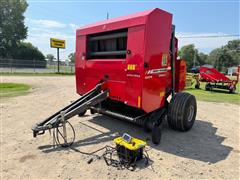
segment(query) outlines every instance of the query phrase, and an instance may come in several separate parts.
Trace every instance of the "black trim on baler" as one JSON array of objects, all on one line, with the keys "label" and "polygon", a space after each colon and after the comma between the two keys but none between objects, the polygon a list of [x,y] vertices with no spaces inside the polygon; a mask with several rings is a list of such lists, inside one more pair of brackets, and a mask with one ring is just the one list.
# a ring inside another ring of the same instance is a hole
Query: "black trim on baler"
[{"label": "black trim on baler", "polygon": [[121,30],[116,30],[99,33],[87,35],[87,45],[86,43],[87,49],[87,60],[96,59],[122,59],[126,58],[127,46],[127,41],[128,29],[119,29]]},{"label": "black trim on baler", "polygon": [[112,117],[130,122],[141,126],[144,124],[145,117],[149,115],[149,113],[146,113],[144,110],[133,107],[126,104],[122,102],[113,100],[108,98],[104,101],[96,106],[92,107],[91,109],[92,109],[98,113],[106,115]]},{"label": "black trim on baler", "polygon": [[124,51],[112,51],[98,52],[92,52],[88,54],[91,56],[112,56],[121,55],[125,55],[126,53],[125,49]]},{"label": "black trim on baler", "polygon": [[172,81],[172,96],[174,96],[175,92],[175,25],[172,25],[172,29],[171,38],[170,47],[171,63]]},{"label": "black trim on baler", "polygon": [[109,32],[114,34],[105,34],[101,35],[100,33],[100,35],[96,34],[95,35],[91,35],[88,40],[90,41],[103,40],[117,38],[127,37],[127,31],[125,32],[114,33],[114,30],[113,32]]}]

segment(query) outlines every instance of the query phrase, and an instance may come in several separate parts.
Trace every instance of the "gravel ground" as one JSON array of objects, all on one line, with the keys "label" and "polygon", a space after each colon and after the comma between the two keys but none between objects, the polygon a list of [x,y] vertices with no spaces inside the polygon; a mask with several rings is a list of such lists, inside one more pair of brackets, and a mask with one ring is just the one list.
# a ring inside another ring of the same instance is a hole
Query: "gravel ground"
[{"label": "gravel ground", "polygon": [[[121,170],[106,165],[103,159],[97,160],[90,164],[86,164],[90,157],[70,149],[58,148],[52,148],[52,138],[47,131],[44,135],[33,138],[31,128],[35,123],[44,119],[64,106],[68,105],[71,101],[77,99],[78,96],[75,91],[75,80],[73,76],[38,77],[11,76],[4,76],[0,78],[4,82],[13,82],[26,83],[32,85],[31,92],[24,96],[1,99],[1,165],[1,179],[109,179],[161,179],[239,179],[239,161],[240,157],[239,136],[239,117],[240,109],[238,105],[220,103],[198,102],[198,109],[197,120],[191,131],[184,133],[172,131],[165,122],[163,129],[161,145],[155,146],[148,140],[148,153],[151,160],[149,165],[146,168],[143,163],[139,164],[137,169],[133,172],[125,169]],[[89,152],[93,151],[106,145],[114,145],[112,139],[120,134],[126,132],[135,137],[145,139],[151,136],[143,132],[141,128],[125,122],[98,115],[92,115],[88,112],[83,118],[75,117],[71,120],[75,128],[77,136],[74,148],[82,151]]]}]

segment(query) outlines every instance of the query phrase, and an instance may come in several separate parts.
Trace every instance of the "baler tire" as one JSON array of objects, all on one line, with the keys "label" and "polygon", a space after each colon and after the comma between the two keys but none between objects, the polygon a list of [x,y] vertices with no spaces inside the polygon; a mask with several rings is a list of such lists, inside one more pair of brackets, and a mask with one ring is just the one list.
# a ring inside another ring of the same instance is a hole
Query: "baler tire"
[{"label": "baler tire", "polygon": [[196,84],[195,87],[195,89],[200,89],[200,85],[198,84]]},{"label": "baler tire", "polygon": [[90,112],[92,115],[96,113],[95,112],[93,109],[90,109]]},{"label": "baler tire", "polygon": [[87,111],[87,110],[84,111],[78,114],[79,117],[81,117],[85,115]]},{"label": "baler tire", "polygon": [[150,127],[150,123],[152,123],[150,118],[148,117],[147,116],[144,120],[143,128],[144,132],[148,133],[152,131],[152,128]]},{"label": "baler tire", "polygon": [[158,145],[160,143],[161,139],[161,127],[160,126],[158,127],[153,128],[151,136],[152,136],[152,140],[153,144]]},{"label": "baler tire", "polygon": [[213,91],[213,88],[210,84],[210,91]]},{"label": "baler tire", "polygon": [[208,84],[205,85],[205,90],[208,91],[212,90],[211,89],[211,86]]},{"label": "baler tire", "polygon": [[195,96],[185,92],[181,93],[177,93],[171,100],[168,110],[168,117],[167,115],[168,120],[168,124],[170,127],[171,128],[178,131],[187,131],[191,129],[195,121],[197,109],[197,106]]},{"label": "baler tire", "polygon": [[235,94],[236,88],[234,87],[232,88],[230,88],[229,91],[230,94]]},{"label": "baler tire", "polygon": [[143,127],[144,132],[148,133],[152,131],[148,126],[145,120]]}]

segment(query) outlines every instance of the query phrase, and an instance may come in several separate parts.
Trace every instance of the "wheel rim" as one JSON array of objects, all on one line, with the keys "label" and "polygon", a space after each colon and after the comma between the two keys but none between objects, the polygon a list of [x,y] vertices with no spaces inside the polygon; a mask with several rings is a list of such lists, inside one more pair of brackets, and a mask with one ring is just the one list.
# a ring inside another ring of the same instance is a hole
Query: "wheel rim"
[{"label": "wheel rim", "polygon": [[194,113],[194,109],[193,105],[191,105],[188,110],[188,114],[187,118],[188,116],[188,121],[191,122],[193,118]]}]

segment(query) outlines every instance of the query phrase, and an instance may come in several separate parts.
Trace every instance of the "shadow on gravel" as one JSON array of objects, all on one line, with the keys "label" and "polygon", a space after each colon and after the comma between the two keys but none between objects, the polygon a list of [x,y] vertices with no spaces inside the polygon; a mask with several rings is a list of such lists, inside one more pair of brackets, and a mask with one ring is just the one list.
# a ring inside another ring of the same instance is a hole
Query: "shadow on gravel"
[{"label": "shadow on gravel", "polygon": [[186,158],[197,160],[205,162],[215,163],[220,161],[226,159],[229,154],[233,148],[222,144],[225,138],[216,134],[217,128],[213,127],[212,123],[200,120],[196,120],[195,124],[191,130],[187,132],[177,132],[169,128],[166,122],[163,124],[162,135],[161,143],[157,146],[153,144],[149,140],[152,134],[148,133],[144,133],[142,128],[133,124],[114,119],[109,118],[104,116],[95,116],[90,122],[97,124],[106,128],[113,133],[118,132],[120,135],[126,132],[134,137],[142,139],[147,140],[149,146],[155,149]]},{"label": "shadow on gravel", "polygon": [[[98,115],[89,120],[92,123],[96,124],[105,128],[109,130],[109,132],[105,133],[98,130],[101,134],[80,140],[76,139],[76,140],[72,147],[74,148],[111,141],[118,135],[116,134],[122,135],[123,133],[127,133],[134,137],[146,140],[149,146],[157,150],[176,155],[182,157],[195,160],[212,163],[216,163],[227,158],[227,157],[233,148],[222,144],[225,138],[216,134],[217,128],[213,127],[212,123],[200,120],[196,120],[195,124],[191,130],[187,132],[177,132],[169,128],[166,122],[164,122],[162,130],[162,136],[161,143],[157,145],[152,144],[151,139],[151,133],[145,133],[142,128],[131,123],[115,119],[100,115]],[[65,148],[52,148],[48,145],[39,147],[43,152],[48,153],[53,151],[57,151],[66,150]],[[80,122],[81,125],[88,126],[88,128],[96,129],[88,125],[84,124]]]}]

